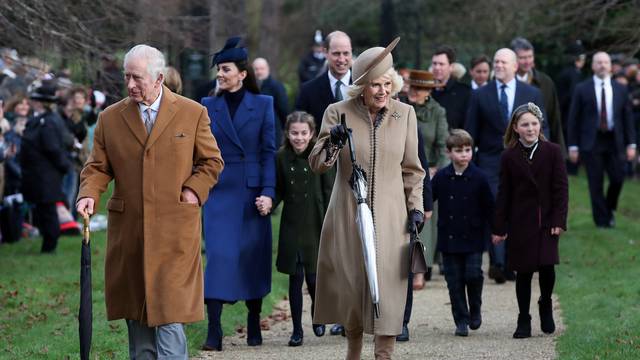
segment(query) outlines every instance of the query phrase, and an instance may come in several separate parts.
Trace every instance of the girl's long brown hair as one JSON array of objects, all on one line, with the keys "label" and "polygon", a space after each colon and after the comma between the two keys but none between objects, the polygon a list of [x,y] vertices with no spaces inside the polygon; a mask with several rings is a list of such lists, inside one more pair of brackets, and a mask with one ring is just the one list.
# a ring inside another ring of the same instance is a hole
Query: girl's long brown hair
[{"label": "girl's long brown hair", "polygon": [[504,137],[504,144],[505,148],[512,148],[517,145],[519,139],[519,135],[515,132],[514,128],[517,124],[521,117],[526,113],[530,113],[536,117],[540,123],[540,127],[539,140],[547,141],[547,140],[542,131],[542,126],[544,119],[542,112],[538,106],[531,102],[521,105],[514,110],[511,117],[510,121],[506,129]]},{"label": "girl's long brown hair", "polygon": [[309,144],[310,147],[315,141],[316,136],[315,125],[314,117],[310,114],[306,112],[302,111],[295,111],[287,116],[284,128],[284,133],[282,147],[287,149],[294,150],[287,136],[291,124],[296,123],[303,123],[308,125],[311,132],[312,132],[313,136]]}]

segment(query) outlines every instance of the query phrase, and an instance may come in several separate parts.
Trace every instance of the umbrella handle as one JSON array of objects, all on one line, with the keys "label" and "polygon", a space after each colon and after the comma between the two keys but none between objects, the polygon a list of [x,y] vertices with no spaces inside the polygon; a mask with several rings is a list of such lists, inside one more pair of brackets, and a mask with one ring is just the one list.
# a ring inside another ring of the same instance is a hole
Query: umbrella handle
[{"label": "umbrella handle", "polygon": [[89,244],[90,240],[90,219],[88,214],[84,215],[83,216],[83,241],[85,244]]},{"label": "umbrella handle", "polygon": [[346,129],[348,137],[348,141],[349,145],[350,155],[352,163],[356,163],[355,151],[354,151],[352,135],[352,130],[347,127],[346,120],[346,116],[343,112],[341,115],[341,122],[342,126]]}]

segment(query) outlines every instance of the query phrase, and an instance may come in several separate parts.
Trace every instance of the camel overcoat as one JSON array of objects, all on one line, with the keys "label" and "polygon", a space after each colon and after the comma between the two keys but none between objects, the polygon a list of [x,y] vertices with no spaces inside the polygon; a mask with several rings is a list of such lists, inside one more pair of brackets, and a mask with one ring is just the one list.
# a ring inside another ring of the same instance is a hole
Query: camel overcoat
[{"label": "camel overcoat", "polygon": [[[425,173],[419,162],[416,116],[413,107],[391,99],[378,128],[374,126],[360,97],[330,105],[325,112],[318,140],[309,157],[310,164],[314,172],[321,173],[327,171],[337,162],[336,178],[322,229],[317,269],[316,302],[314,323],[341,323],[350,331],[362,330],[367,333],[379,335],[398,335],[401,330],[408,283],[409,257],[408,211],[412,209],[423,211],[422,190]],[[347,126],[352,129],[356,160],[366,173],[369,186],[367,200],[373,214],[376,238],[377,269],[380,294],[380,317],[375,319],[365,271],[361,242],[356,224],[356,202],[348,181],[352,173],[352,166],[348,145],[327,160],[327,146],[330,129],[340,122],[340,114],[346,114]]]},{"label": "camel overcoat", "polygon": [[[81,173],[81,182],[78,198],[92,197],[97,202],[110,181],[114,180],[113,193],[107,204],[108,213],[107,248],[105,263],[105,298],[108,320],[133,319],[154,326],[170,323],[186,323],[204,320],[203,297],[203,277],[200,245],[201,237],[200,207],[207,200],[210,188],[215,185],[224,165],[215,139],[210,131],[210,120],[204,107],[163,87],[163,93],[157,117],[151,133],[147,135],[137,103],[127,98],[105,109],[100,115],[95,132],[93,150]],[[179,201],[183,187],[191,189],[199,198],[200,206]]]}]

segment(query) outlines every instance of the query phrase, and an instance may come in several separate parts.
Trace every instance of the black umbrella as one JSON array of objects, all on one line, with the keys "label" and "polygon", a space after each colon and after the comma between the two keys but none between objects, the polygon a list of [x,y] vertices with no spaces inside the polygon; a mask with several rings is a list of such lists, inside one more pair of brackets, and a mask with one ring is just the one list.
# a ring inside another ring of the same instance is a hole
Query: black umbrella
[{"label": "black umbrella", "polygon": [[373,304],[375,317],[379,319],[379,302],[380,300],[376,257],[376,237],[372,214],[367,202],[368,185],[365,171],[357,164],[351,129],[347,129],[345,114],[341,114],[341,123],[347,131],[352,165],[352,174],[349,181],[357,203],[356,215],[355,219],[362,245],[363,257],[371,298]]},{"label": "black umbrella", "polygon": [[84,217],[84,227],[81,254],[80,290],[80,305],[78,318],[79,322],[79,329],[80,351],[81,359],[85,360],[89,359],[92,335],[92,297],[91,274],[91,263],[90,240],[89,218],[88,215]]}]

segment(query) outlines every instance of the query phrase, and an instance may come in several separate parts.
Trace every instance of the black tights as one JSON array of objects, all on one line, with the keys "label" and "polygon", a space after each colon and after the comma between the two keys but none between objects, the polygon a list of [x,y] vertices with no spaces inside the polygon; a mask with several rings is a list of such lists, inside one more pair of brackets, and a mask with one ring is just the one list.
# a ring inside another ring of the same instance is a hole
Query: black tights
[{"label": "black tights", "polygon": [[[517,272],[516,279],[516,293],[520,314],[529,314],[531,295],[531,285],[533,274],[533,272]],[[540,299],[543,301],[550,301],[555,282],[555,270],[554,265],[540,266],[538,270],[539,274],[539,283],[541,295]]]},{"label": "black tights", "polygon": [[316,283],[316,274],[305,273],[303,264],[298,263],[296,267],[296,273],[289,276],[289,298],[293,327],[293,332],[298,335],[302,335],[302,317],[303,299],[302,290],[303,282],[306,280],[308,291],[312,301],[311,308],[311,313],[312,319],[314,314],[315,289]]}]

